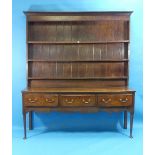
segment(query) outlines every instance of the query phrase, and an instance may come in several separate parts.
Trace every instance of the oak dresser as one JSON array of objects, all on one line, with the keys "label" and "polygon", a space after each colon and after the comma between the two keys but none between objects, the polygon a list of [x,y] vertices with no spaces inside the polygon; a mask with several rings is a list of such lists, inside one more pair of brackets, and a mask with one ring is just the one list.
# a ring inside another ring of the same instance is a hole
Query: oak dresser
[{"label": "oak dresser", "polygon": [[29,113],[29,129],[32,130],[32,112],[38,111],[42,112],[47,111],[67,111],[99,112],[97,111],[117,112],[121,111],[124,112],[124,128],[127,128],[127,112],[130,112],[130,137],[132,137],[133,120],[134,110],[135,91],[128,88],[129,74],[129,45],[130,39],[129,35],[130,25],[130,16],[132,12],[24,12],[26,16],[26,36],[27,58],[27,88],[22,91],[24,134],[24,138],[26,138],[26,114]]}]

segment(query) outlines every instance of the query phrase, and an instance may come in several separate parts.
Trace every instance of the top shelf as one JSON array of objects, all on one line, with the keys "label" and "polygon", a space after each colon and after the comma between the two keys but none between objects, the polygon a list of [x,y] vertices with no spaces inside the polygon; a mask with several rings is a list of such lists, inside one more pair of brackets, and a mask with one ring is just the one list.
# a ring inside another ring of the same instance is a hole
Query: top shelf
[{"label": "top shelf", "polygon": [[129,43],[129,40],[117,40],[115,41],[27,41],[28,44],[103,44],[118,43]]}]

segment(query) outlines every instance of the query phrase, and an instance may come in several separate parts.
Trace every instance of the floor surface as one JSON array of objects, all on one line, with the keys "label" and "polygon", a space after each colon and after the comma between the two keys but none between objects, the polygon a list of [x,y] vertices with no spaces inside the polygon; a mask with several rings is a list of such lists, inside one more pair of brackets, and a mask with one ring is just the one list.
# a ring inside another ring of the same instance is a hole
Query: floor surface
[{"label": "floor surface", "polygon": [[136,123],[134,124],[133,135],[133,139],[129,138],[129,127],[127,130],[121,128],[116,131],[97,131],[99,132],[91,131],[83,131],[85,132],[77,131],[52,131],[45,129],[38,129],[30,130],[32,131],[27,130],[27,139],[23,141],[23,129],[19,128],[13,128],[13,155],[114,155],[142,155],[143,142],[142,135],[142,124],[140,123]]}]

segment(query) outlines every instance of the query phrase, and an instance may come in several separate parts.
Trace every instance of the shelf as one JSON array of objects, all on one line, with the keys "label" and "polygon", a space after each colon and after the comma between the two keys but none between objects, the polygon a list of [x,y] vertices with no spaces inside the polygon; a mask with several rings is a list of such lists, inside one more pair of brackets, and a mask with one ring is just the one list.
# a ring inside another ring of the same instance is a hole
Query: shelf
[{"label": "shelf", "polygon": [[124,80],[129,78],[127,76],[123,76],[121,77],[86,77],[72,78],[57,78],[43,77],[28,77],[29,80]]},{"label": "shelf", "polygon": [[103,44],[118,43],[129,43],[129,40],[117,40],[115,41],[27,41],[28,44]]},{"label": "shelf", "polygon": [[90,63],[95,62],[93,63],[107,62],[115,62],[113,63],[118,62],[127,62],[130,60],[126,59],[115,59],[111,60],[113,59],[101,60],[50,60],[46,59],[48,60],[36,59],[28,59],[28,62],[47,62],[51,63],[49,62],[54,63],[58,63],[56,62],[60,63],[58,62],[63,63],[76,63],[81,62],[85,63],[85,62],[89,63],[90,61]]}]

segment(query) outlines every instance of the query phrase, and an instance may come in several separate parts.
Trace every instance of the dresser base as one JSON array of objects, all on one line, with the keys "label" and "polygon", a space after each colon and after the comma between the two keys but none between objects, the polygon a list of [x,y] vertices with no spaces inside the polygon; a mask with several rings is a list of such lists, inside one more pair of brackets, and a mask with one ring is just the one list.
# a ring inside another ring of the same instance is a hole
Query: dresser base
[{"label": "dresser base", "polygon": [[50,112],[54,111],[67,112],[81,112],[85,113],[92,112],[98,112],[102,111],[109,112],[124,112],[124,129],[127,129],[127,112],[131,113],[130,114],[130,138],[132,138],[133,119],[134,113],[134,109],[135,91],[133,91],[127,88],[99,88],[93,89],[89,88],[85,89],[71,88],[70,89],[66,88],[52,88],[50,89],[27,89],[22,92],[23,107],[23,111],[24,133],[24,139],[26,139],[26,114],[29,113],[29,129],[32,130],[33,128],[32,116],[32,112]]},{"label": "dresser base", "polygon": [[26,116],[28,113],[29,119],[29,130],[32,130],[33,129],[32,114],[34,112],[49,112],[53,111],[68,112],[74,112],[78,111],[86,113],[93,112],[105,111],[106,112],[122,112],[123,110],[124,114],[124,129],[127,129],[127,114],[129,111],[130,115],[130,138],[133,138],[132,133],[133,126],[134,110],[132,107],[128,107],[112,108],[99,108],[101,109],[95,108],[84,109],[78,108],[67,108],[65,109],[61,108],[57,108],[57,109],[46,107],[48,108],[40,108],[29,107],[25,109],[23,113],[24,132],[24,139],[28,138],[27,137],[26,130]]}]

